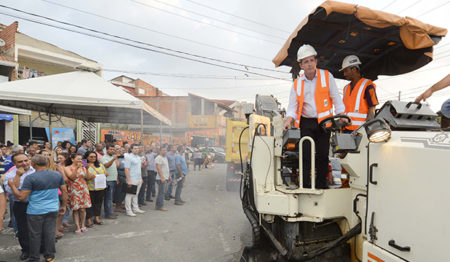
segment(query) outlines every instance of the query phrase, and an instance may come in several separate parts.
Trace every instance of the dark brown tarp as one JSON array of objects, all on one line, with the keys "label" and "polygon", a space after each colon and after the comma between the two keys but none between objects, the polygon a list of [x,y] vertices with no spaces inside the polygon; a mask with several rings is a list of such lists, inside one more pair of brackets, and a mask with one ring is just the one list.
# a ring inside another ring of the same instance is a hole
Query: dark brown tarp
[{"label": "dark brown tarp", "polygon": [[318,67],[329,70],[336,78],[343,78],[342,73],[338,71],[345,56],[353,54],[358,56],[362,63],[361,71],[364,76],[373,80],[377,79],[378,75],[397,75],[413,71],[432,61],[433,46],[439,42],[447,33],[447,29],[438,27],[423,23],[411,17],[402,17],[356,5],[332,1],[325,1],[304,19],[291,35],[273,60],[277,67],[283,65],[291,66],[294,78],[300,70],[296,58],[299,47],[304,44],[310,44],[315,48],[318,54]]}]

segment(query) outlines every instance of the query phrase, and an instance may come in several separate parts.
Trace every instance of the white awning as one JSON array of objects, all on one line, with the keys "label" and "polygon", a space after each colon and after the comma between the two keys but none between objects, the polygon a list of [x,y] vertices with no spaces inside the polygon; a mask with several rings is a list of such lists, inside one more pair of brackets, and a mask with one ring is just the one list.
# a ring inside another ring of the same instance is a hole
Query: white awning
[{"label": "white awning", "polygon": [[29,110],[28,110],[17,108],[5,106],[1,106],[0,104],[0,113],[10,114],[27,115],[31,115],[31,111]]},{"label": "white awning", "polygon": [[144,125],[155,125],[160,123],[160,121],[167,125],[171,125],[171,121],[146,104],[145,107],[143,101],[138,99],[93,73],[76,71],[78,72],[73,72],[15,81],[0,84],[0,105],[8,106],[37,111],[46,112],[91,122],[115,123],[130,124],[141,124],[140,111],[144,109]]}]

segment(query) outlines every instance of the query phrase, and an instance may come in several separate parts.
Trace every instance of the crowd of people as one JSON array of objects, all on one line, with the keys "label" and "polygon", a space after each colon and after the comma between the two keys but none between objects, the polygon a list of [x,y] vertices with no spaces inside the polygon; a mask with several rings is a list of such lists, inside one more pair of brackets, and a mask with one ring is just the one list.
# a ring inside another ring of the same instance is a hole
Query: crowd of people
[{"label": "crowd of people", "polygon": [[0,231],[2,231],[7,202],[9,201],[9,227],[13,228],[21,248],[20,260],[40,261],[40,255],[44,255],[45,261],[53,261],[55,257],[55,241],[71,231],[78,235],[86,233],[93,225],[103,225],[102,210],[104,219],[116,219],[120,213],[133,217],[146,212],[141,208],[151,202],[155,202],[155,210],[167,211],[166,202],[174,199],[174,205],[184,205],[181,195],[186,175],[188,175],[188,154],[184,145],[165,145],[158,147],[154,145],[130,144],[118,145],[115,140],[109,143],[100,143],[93,145],[89,140],[83,140],[76,146],[67,141],[61,142],[52,150],[50,143],[46,142],[41,146],[36,142],[31,142],[26,146],[8,144],[1,147],[0,186]]}]

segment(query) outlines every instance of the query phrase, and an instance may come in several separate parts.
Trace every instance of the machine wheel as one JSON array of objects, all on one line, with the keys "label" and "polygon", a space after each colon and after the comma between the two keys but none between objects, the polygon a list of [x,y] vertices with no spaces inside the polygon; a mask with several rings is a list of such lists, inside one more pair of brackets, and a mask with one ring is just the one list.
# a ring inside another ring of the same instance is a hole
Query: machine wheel
[{"label": "machine wheel", "polygon": [[233,190],[235,187],[233,182],[232,181],[232,180],[235,176],[235,171],[232,167],[231,169],[232,164],[228,163],[227,165],[226,174],[226,190],[229,191],[233,191]]}]

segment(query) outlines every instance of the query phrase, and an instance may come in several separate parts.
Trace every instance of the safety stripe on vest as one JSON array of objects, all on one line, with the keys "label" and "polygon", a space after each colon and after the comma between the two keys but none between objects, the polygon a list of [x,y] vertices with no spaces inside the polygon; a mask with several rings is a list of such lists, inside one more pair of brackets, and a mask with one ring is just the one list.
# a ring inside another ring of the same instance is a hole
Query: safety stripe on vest
[{"label": "safety stripe on vest", "polygon": [[366,122],[362,121],[353,121],[352,119],[351,123],[352,127],[353,125],[360,126],[362,125]]},{"label": "safety stripe on vest", "polygon": [[350,112],[346,114],[350,117],[363,118],[367,118],[367,114],[355,113]]},{"label": "safety stripe on vest", "polygon": [[331,110],[328,110],[324,112],[318,114],[318,118],[323,118],[324,117],[332,114]]},{"label": "safety stripe on vest", "polygon": [[361,98],[362,94],[362,92],[368,80],[369,79],[365,79],[361,85],[359,90],[358,91],[357,99],[356,101],[354,113],[355,112],[357,113],[359,111]]},{"label": "safety stripe on vest", "polygon": [[346,85],[344,88],[343,92],[343,96],[345,99],[346,92],[349,85]]},{"label": "safety stripe on vest", "polygon": [[321,84],[323,88],[326,87],[326,80],[325,71],[321,69],[318,70],[320,70],[321,80]]},{"label": "safety stripe on vest", "polygon": [[301,84],[303,80],[300,80],[300,88],[299,86],[299,82],[297,79],[297,96],[300,96],[301,94],[302,88],[302,84]]}]

